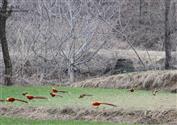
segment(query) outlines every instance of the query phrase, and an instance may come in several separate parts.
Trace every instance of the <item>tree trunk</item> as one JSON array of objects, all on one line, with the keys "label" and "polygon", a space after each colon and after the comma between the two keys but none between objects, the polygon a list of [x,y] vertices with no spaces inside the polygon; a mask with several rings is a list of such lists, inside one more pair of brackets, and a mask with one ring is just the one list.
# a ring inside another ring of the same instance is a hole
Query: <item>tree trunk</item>
[{"label": "tree trunk", "polygon": [[139,22],[141,25],[142,21],[142,0],[139,0]]},{"label": "tree trunk", "polygon": [[[75,80],[75,73],[74,69],[75,59],[75,36],[73,32],[72,44],[71,45],[70,52],[71,50],[70,54],[70,58],[69,61],[70,59],[69,66],[69,78],[71,83],[73,83]],[[73,31],[74,33],[74,30]]]},{"label": "tree trunk", "polygon": [[6,37],[6,22],[9,15],[9,11],[7,11],[7,0],[3,0],[2,5],[2,9],[0,9],[0,38],[2,49],[3,56],[5,68],[4,82],[6,86],[7,85],[8,86],[13,84],[11,80],[12,76],[12,66],[10,57],[8,47],[8,43]]},{"label": "tree trunk", "polygon": [[176,4],[175,1],[172,5],[172,10],[171,8],[172,12],[172,23],[171,27],[173,27],[173,31],[176,31]]},{"label": "tree trunk", "polygon": [[165,37],[164,41],[165,53],[165,69],[170,69],[171,67],[171,63],[170,65],[171,59],[171,49],[170,34],[170,22],[169,18],[170,12],[169,14],[170,10],[170,6],[171,0],[165,0]]},{"label": "tree trunk", "polygon": [[71,60],[68,71],[69,75],[70,82],[73,83],[75,80],[74,65],[73,66],[74,62],[74,58],[72,56],[71,58],[70,62]]}]

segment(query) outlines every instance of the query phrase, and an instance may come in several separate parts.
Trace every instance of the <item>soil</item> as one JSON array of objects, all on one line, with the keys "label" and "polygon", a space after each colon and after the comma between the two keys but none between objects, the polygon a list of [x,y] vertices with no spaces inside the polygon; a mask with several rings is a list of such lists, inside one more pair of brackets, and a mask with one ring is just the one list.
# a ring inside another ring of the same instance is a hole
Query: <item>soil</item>
[{"label": "soil", "polygon": [[177,110],[172,110],[174,109],[163,111],[153,111],[147,110],[145,111],[141,110],[131,111],[127,111],[123,109],[96,109],[76,109],[67,107],[67,108],[62,109],[56,108],[51,109],[53,108],[48,109],[44,107],[18,107],[0,106],[0,116],[10,116],[23,118],[38,119],[46,120],[47,119],[67,120],[85,120],[113,122],[124,122],[131,123],[150,124],[158,124],[163,125],[161,124],[168,125],[177,125]]},{"label": "soil", "polygon": [[177,93],[177,70],[159,71],[158,70],[156,71],[136,72],[132,73],[127,73],[109,76],[105,76],[97,78],[89,79],[84,81],[72,83],[70,86],[73,87],[89,87],[98,88],[96,87],[103,88],[131,88],[133,87],[137,89],[153,90],[156,88],[172,92],[173,93]]}]

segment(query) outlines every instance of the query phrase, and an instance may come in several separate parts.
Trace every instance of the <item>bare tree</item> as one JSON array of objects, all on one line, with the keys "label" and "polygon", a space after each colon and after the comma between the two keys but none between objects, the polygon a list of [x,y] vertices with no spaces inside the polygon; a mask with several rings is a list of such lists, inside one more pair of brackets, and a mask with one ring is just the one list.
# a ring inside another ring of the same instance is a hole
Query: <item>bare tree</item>
[{"label": "bare tree", "polygon": [[[80,65],[84,65],[93,59],[93,58],[98,52],[106,43],[106,38],[102,41],[98,42],[94,41],[98,32],[99,22],[96,18],[92,18],[92,15],[89,15],[88,10],[88,1],[70,0],[62,1],[64,0],[59,0],[56,2],[51,3],[47,1],[39,1],[38,5],[39,7],[38,12],[42,20],[44,20],[44,25],[38,25],[42,29],[47,29],[45,30],[40,30],[38,34],[33,41],[35,41],[35,45],[33,49],[34,53],[39,57],[46,60],[53,60],[57,61],[60,60],[59,64],[65,65],[67,69],[66,71],[69,77],[69,82],[74,82],[76,77],[75,73],[80,70]],[[46,47],[50,53],[49,57],[46,51]],[[41,37],[47,37],[50,39],[44,39]],[[98,46],[94,46],[95,42],[96,42]],[[39,53],[44,49],[44,53]],[[36,41],[42,41],[40,43]],[[41,44],[42,47],[38,47]],[[58,69],[56,67],[54,70]]]},{"label": "bare tree", "polygon": [[[133,42],[129,39],[127,34],[126,31],[129,25],[129,22],[124,22],[124,25],[123,23],[121,15],[122,7],[122,6],[125,2],[125,0],[121,1],[112,1],[112,6],[113,7],[109,6],[105,8],[101,5],[105,2],[103,1],[99,1],[97,5],[93,0],[92,1],[93,7],[94,5],[97,11],[97,15],[98,19],[102,21],[108,26],[111,28],[124,39],[125,39],[125,40],[133,51],[139,60],[145,70],[146,67],[143,61],[136,50],[137,49],[133,46],[132,42],[133,44],[134,40]],[[118,30],[116,27],[117,26],[113,26],[117,23],[114,22],[113,24],[112,18],[114,18],[117,13],[116,21],[119,26]],[[111,13],[109,12],[112,11],[112,13],[108,15],[107,13]]]},{"label": "bare tree", "polygon": [[9,53],[8,44],[6,36],[6,23],[8,18],[11,14],[11,10],[8,10],[8,0],[2,0],[2,7],[0,7],[0,38],[2,50],[3,56],[4,61],[5,69],[4,81],[5,85],[11,85],[13,84],[11,80],[12,74],[12,65]]},{"label": "bare tree", "polygon": [[139,22],[141,25],[142,15],[142,0],[139,0]]},{"label": "bare tree", "polygon": [[[70,81],[75,81],[75,79],[80,78],[82,74],[90,69],[91,72],[96,67],[104,70],[103,61],[98,60],[98,56],[94,56],[101,48],[110,50],[111,51],[117,51],[117,49],[129,49],[131,48],[137,57],[136,62],[138,64],[138,69],[148,68],[146,64],[146,59],[143,57],[138,49],[144,49],[161,50],[164,38],[164,12],[165,10],[163,1],[157,1],[151,0],[147,1],[141,0],[43,0],[29,1],[25,0],[21,1],[17,0],[8,0],[8,6],[11,5],[18,9],[20,8],[29,10],[29,13],[13,13],[10,19],[8,19],[6,29],[8,40],[8,44],[11,49],[13,66],[13,77],[17,78],[17,80],[25,79],[29,80],[33,78],[33,76],[37,76],[36,81],[45,81],[53,79],[57,80],[59,79],[65,82],[69,76]],[[28,69],[34,69],[30,76],[26,72],[25,63],[30,62],[32,68]],[[175,32],[169,32],[174,35],[171,38],[172,43],[176,39]],[[99,53],[101,57],[104,52],[104,50]],[[139,26],[140,15],[142,22]],[[152,58],[154,64],[157,60]],[[151,53],[147,53],[149,58]],[[175,14],[174,10],[171,14]],[[106,46],[102,47],[106,42]],[[142,66],[139,66],[140,62]]]},{"label": "bare tree", "polygon": [[171,58],[171,49],[170,34],[170,22],[169,18],[170,12],[170,8],[171,0],[165,0],[165,37],[164,41],[165,53],[165,69],[170,69],[171,65],[170,66]]},{"label": "bare tree", "polygon": [[172,15],[171,13],[172,19],[172,20],[171,23],[172,21],[171,28],[174,28],[170,30],[176,31],[176,2],[172,2],[172,8],[171,6]]},{"label": "bare tree", "polygon": [[62,13],[61,14],[67,22],[69,25],[68,24],[69,31],[69,35],[70,37],[63,46],[66,46],[65,50],[62,46],[61,53],[67,62],[68,72],[70,78],[70,82],[74,82],[75,80],[75,72],[78,68],[78,66],[83,64],[86,63],[91,60],[96,53],[101,49],[106,42],[107,41],[103,41],[99,47],[93,50],[92,54],[89,54],[90,51],[91,53],[91,47],[93,39],[97,32],[97,30],[99,23],[99,22],[95,20],[97,19],[91,18],[85,10],[86,14],[82,13],[84,10],[82,9],[87,9],[87,1],[81,2],[73,0],[69,0],[71,1],[65,1],[65,3],[62,3],[66,6],[64,8],[60,8],[62,9]]}]

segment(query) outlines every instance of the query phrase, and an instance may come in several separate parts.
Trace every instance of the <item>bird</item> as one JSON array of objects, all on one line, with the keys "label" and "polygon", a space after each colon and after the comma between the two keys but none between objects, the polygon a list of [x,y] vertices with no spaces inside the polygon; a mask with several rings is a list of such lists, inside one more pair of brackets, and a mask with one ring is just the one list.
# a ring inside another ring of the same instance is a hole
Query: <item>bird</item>
[{"label": "bird", "polygon": [[69,93],[67,91],[59,90],[55,89],[57,88],[52,87],[52,92],[55,93],[61,92],[62,93]]},{"label": "bird", "polygon": [[94,95],[86,94],[82,94],[77,98],[84,98],[86,96],[92,96]]},{"label": "bird", "polygon": [[134,92],[135,91],[134,88],[130,88],[129,90],[130,92]]},{"label": "bird", "polygon": [[5,101],[13,103],[14,101],[18,101],[26,103],[28,103],[28,102],[23,100],[14,98],[12,97],[8,97]]},{"label": "bird", "polygon": [[40,96],[36,96],[30,95],[27,93],[23,95],[25,96],[25,97],[30,100],[37,99],[47,99],[47,97]]},{"label": "bird", "polygon": [[28,92],[23,92],[22,95],[24,96],[28,94]]},{"label": "bird", "polygon": [[50,95],[53,97],[57,96],[62,97],[64,96],[62,96],[52,92],[50,92]]},{"label": "bird", "polygon": [[152,93],[155,97],[156,95],[159,90],[155,89]]},{"label": "bird", "polygon": [[107,105],[115,107],[118,107],[116,105],[109,103],[101,102],[97,101],[93,101],[95,102],[92,102],[92,106],[94,107],[98,107],[102,105]]}]

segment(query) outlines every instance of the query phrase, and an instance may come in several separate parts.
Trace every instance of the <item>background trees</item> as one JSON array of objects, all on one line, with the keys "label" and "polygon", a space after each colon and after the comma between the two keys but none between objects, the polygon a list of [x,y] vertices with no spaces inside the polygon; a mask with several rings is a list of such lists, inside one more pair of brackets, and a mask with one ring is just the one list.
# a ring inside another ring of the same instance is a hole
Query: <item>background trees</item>
[{"label": "background trees", "polygon": [[4,81],[5,85],[12,85],[11,76],[12,78],[12,65],[9,53],[8,44],[6,36],[6,23],[8,18],[11,14],[12,10],[11,12],[11,9],[8,8],[8,1],[6,0],[2,0],[2,6],[0,8],[0,38],[2,50],[4,63],[5,67],[4,77]]},{"label": "background trees", "polygon": [[[68,81],[72,82],[76,80],[99,75],[103,75],[106,69],[111,66],[116,64],[118,59],[130,59],[133,63],[136,71],[152,69],[159,69],[168,68],[172,65],[176,65],[175,63],[173,54],[176,49],[176,31],[174,27],[176,27],[176,16],[175,1],[133,0],[106,0],[56,0],[20,0],[9,0],[9,7],[7,5],[7,9],[11,6],[15,9],[29,10],[25,13],[12,13],[10,17],[8,18],[6,26],[7,38],[9,44],[10,52],[12,58],[13,70],[13,78],[19,82],[30,83],[31,80],[42,82],[50,81],[51,80]],[[167,59],[163,54],[157,58],[151,54],[151,50],[161,52],[165,50]],[[3,65],[0,65],[1,76],[3,73]],[[128,51],[133,50],[132,53]]]},{"label": "background trees", "polygon": [[169,20],[170,10],[171,0],[165,0],[165,37],[164,41],[165,51],[165,57],[166,55],[165,62],[165,68],[168,69],[172,66],[170,65],[171,57],[171,51],[172,47],[171,49],[172,44],[171,46],[170,36],[171,32],[170,34],[170,18]]}]

